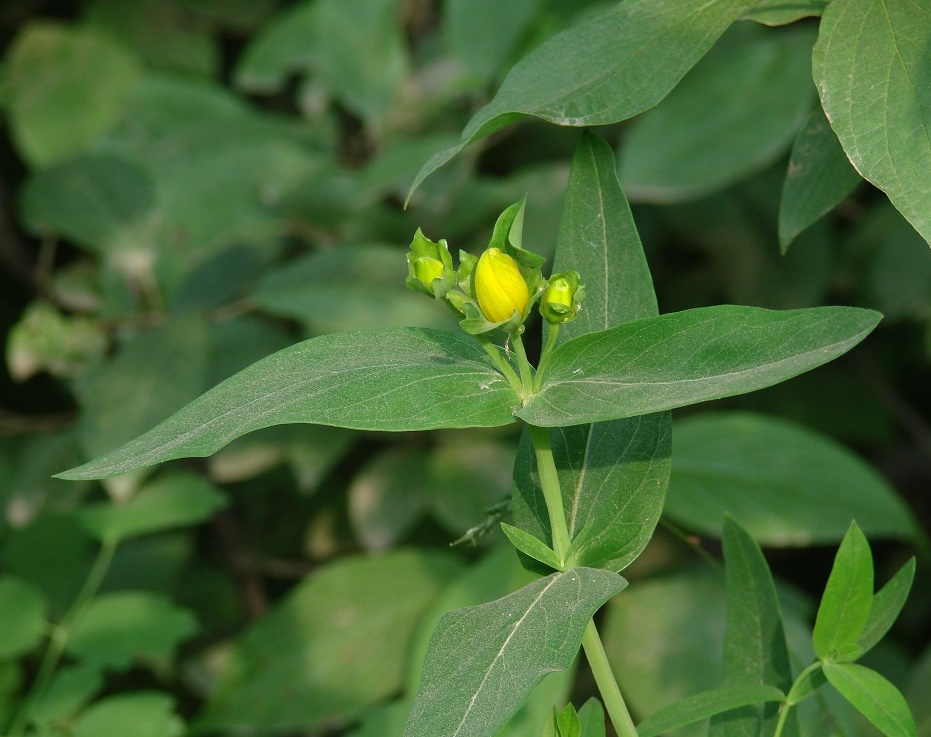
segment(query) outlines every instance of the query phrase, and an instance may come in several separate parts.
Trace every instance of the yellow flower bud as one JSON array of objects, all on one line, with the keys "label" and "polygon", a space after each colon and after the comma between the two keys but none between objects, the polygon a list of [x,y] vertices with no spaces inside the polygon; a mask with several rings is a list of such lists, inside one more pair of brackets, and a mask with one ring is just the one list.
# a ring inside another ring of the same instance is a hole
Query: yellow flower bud
[{"label": "yellow flower bud", "polygon": [[475,268],[473,278],[476,298],[483,313],[490,322],[498,323],[510,318],[515,311],[522,316],[529,300],[529,289],[514,259],[497,248],[489,248],[481,256]]},{"label": "yellow flower bud", "polygon": [[560,278],[551,283],[545,292],[541,301],[541,305],[558,305],[566,307],[571,307],[573,302],[572,297],[573,289],[566,279]]},{"label": "yellow flower bud", "polygon": [[414,272],[416,277],[420,282],[429,287],[435,279],[442,278],[444,274],[445,268],[444,264],[438,259],[430,257],[420,257],[415,260],[414,265]]}]

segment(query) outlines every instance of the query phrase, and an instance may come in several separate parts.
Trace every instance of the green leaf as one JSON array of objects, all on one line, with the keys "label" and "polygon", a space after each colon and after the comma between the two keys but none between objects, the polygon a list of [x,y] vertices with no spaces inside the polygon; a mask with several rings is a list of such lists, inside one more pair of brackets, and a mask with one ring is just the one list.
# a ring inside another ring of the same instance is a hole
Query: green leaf
[{"label": "green leaf", "polygon": [[22,191],[20,206],[21,215],[33,231],[67,237],[97,254],[136,247],[155,203],[155,189],[152,180],[144,170],[126,159],[108,154],[88,154],[69,159],[38,172],[27,180]]},{"label": "green leaf", "polygon": [[819,608],[813,632],[812,642],[816,654],[822,660],[832,659],[836,650],[846,645],[856,644],[869,618],[873,596],[873,564],[869,543],[854,520],[839,547]]},{"label": "green leaf", "polygon": [[136,657],[169,657],[180,643],[194,634],[199,629],[191,612],[175,606],[162,596],[143,591],[122,591],[101,595],[92,601],[84,615],[73,629],[67,644],[68,652],[93,663],[122,670],[130,667]]},{"label": "green leaf", "polygon": [[421,329],[386,329],[329,335],[307,340],[270,356],[228,379],[149,432],[104,457],[58,476],[71,479],[108,477],[175,458],[210,455],[233,439],[250,431],[277,424],[304,422],[370,430],[409,430],[445,427],[494,426],[509,424],[520,399],[475,341],[467,336]]},{"label": "green leaf", "polygon": [[823,667],[828,681],[862,714],[887,737],[916,737],[916,727],[908,706],[900,691],[891,683],[878,673],[863,666],[847,663],[843,664],[825,663]]},{"label": "green leaf", "polygon": [[578,713],[581,726],[581,731],[582,737],[605,737],[605,714],[604,709],[600,701],[596,697],[591,697],[582,706]]},{"label": "green leaf", "polygon": [[902,610],[908,597],[914,578],[916,563],[914,556],[877,592],[873,596],[869,616],[857,640],[857,645],[861,647],[863,653],[867,652],[881,640],[890,629]]},{"label": "green leaf", "polygon": [[780,200],[778,225],[780,245],[783,254],[797,236],[847,197],[861,180],[847,158],[819,104],[811,113],[794,142]]},{"label": "green leaf", "polygon": [[[723,685],[731,687],[770,686],[780,691],[779,698],[766,701],[779,701],[791,687],[793,681],[783,623],[773,578],[762,552],[754,539],[731,518],[727,517],[724,524],[723,542],[726,574],[727,610],[724,650]],[[743,735],[752,736],[771,733],[778,719],[778,706],[768,703],[744,707],[726,717],[712,719],[709,735]],[[798,734],[798,725],[794,714],[790,714],[786,734]]]},{"label": "green leaf", "polygon": [[303,2],[290,7],[274,16],[252,35],[233,72],[234,83],[239,88],[250,93],[273,94],[284,89],[290,74],[306,70],[312,66],[315,57],[313,39],[316,15],[316,2]]},{"label": "green leaf", "polygon": [[627,323],[611,329],[578,337],[556,348],[547,366],[541,390],[515,414],[529,423],[541,426],[558,426],[635,416],[743,393],[770,386],[818,366],[846,352],[864,338],[878,323],[879,313],[854,308],[832,307],[779,311],[737,306],[716,306],[685,311]]},{"label": "green leaf", "polygon": [[759,685],[761,686],[742,686],[724,687],[693,695],[679,701],[652,714],[637,725],[637,733],[639,737],[657,737],[669,731],[714,715],[763,702],[774,702],[781,701],[786,697],[781,690],[773,686]]},{"label": "green leaf", "polygon": [[104,675],[97,663],[83,663],[64,667],[58,670],[45,691],[39,698],[29,712],[29,717],[32,722],[42,724],[59,722],[70,718],[97,694],[104,685]]},{"label": "green leaf", "polygon": [[627,584],[618,574],[587,568],[579,568],[540,579],[501,599],[479,606],[456,610],[445,615],[435,630],[427,656],[420,689],[405,731],[405,737],[481,737],[493,735],[521,705],[536,685],[546,674],[567,669],[577,654],[584,630],[592,616],[603,603]]},{"label": "green leaf", "polygon": [[832,438],[776,417],[742,412],[707,412],[687,417],[677,422],[669,492],[664,511],[675,523],[703,535],[721,537],[724,513],[732,515],[761,544],[772,546],[799,546],[840,542],[853,517],[864,522],[864,529],[871,535],[913,540],[920,532],[909,509],[898,494],[874,468]]},{"label": "green leaf", "polygon": [[614,123],[634,116],[658,103],[740,15],[755,4],[753,0],[713,0],[698,5],[691,0],[629,0],[594,15],[542,43],[510,71],[492,102],[480,110],[466,125],[458,145],[434,155],[416,176],[409,193],[413,192],[427,176],[454,157],[469,143],[488,135],[529,114],[558,125],[587,126]]},{"label": "green leaf", "polygon": [[452,0],[444,5],[443,27],[448,37],[450,49],[459,60],[467,72],[482,81],[490,80],[497,76],[538,10],[541,0],[514,0],[504,3],[493,0]]},{"label": "green leaf", "polygon": [[[560,713],[556,713],[555,722],[560,737],[581,737],[581,726],[578,714],[574,706],[570,702]],[[554,713],[556,712],[554,707]]]},{"label": "green leaf", "polygon": [[743,16],[740,20],[751,20],[769,26],[787,25],[803,18],[821,15],[829,0],[762,0],[750,11]]},{"label": "green leaf", "polygon": [[819,39],[813,53],[813,75],[821,96],[822,105],[848,157],[861,175],[883,191],[926,241],[931,242],[931,181],[927,176],[931,163],[931,88],[927,83],[928,49],[931,44],[931,8],[926,0],[835,0],[826,7],[820,24]]},{"label": "green leaf", "polygon": [[563,570],[565,565],[551,548],[532,535],[516,527],[502,522],[501,527],[505,534],[517,550],[546,565],[555,570]]},{"label": "green leaf", "polygon": [[[621,570],[637,557],[648,542],[661,514],[670,465],[671,419],[667,412],[647,416],[563,428],[550,432],[571,536],[575,538],[574,551],[579,564]],[[575,320],[560,327],[559,340],[570,339],[636,319],[655,316],[658,311],[651,277],[629,206],[618,182],[613,151],[604,141],[586,132],[576,147],[559,232],[553,271],[578,270],[586,287],[585,306]],[[517,525],[541,540],[550,540],[549,518],[536,475],[534,453],[526,436],[519,448],[515,469],[514,514]]]},{"label": "green leaf", "polygon": [[120,42],[96,31],[42,21],[30,23],[22,27],[7,54],[9,66],[7,80],[9,96],[7,107],[13,138],[19,151],[32,166],[41,167],[80,152],[116,122],[126,97],[141,76],[142,70],[135,57]]},{"label": "green leaf", "polygon": [[315,730],[342,720],[349,720],[402,688],[412,638],[419,620],[447,582],[458,572],[456,562],[447,556],[409,551],[398,551],[380,556],[354,556],[323,567],[295,587],[278,605],[241,635],[233,648],[230,664],[197,727],[221,733],[241,731],[284,732]]},{"label": "green leaf", "polygon": [[71,733],[75,737],[101,737],[101,735],[120,735],[120,737],[181,737],[186,732],[184,722],[174,713],[174,700],[170,695],[160,692],[137,691],[132,693],[110,697],[93,705],[75,721]]},{"label": "green leaf", "polygon": [[810,77],[810,50],[815,38],[808,28],[776,33],[754,24],[736,24],[657,107],[635,120],[622,141],[620,180],[631,200],[668,203],[692,199],[719,190],[770,164],[786,150],[806,117],[816,93]]},{"label": "green leaf", "polygon": [[227,499],[220,491],[201,476],[192,473],[178,472],[162,476],[142,488],[129,500],[121,504],[102,503],[89,505],[79,510],[77,516],[83,526],[98,540],[108,539],[117,541],[136,536],[197,524],[209,518],[218,510],[227,505]]},{"label": "green leaf", "polygon": [[41,642],[46,629],[46,622],[48,603],[42,593],[28,583],[10,575],[3,575],[0,579],[0,621],[3,625],[0,629],[0,658],[13,659],[29,652]]}]

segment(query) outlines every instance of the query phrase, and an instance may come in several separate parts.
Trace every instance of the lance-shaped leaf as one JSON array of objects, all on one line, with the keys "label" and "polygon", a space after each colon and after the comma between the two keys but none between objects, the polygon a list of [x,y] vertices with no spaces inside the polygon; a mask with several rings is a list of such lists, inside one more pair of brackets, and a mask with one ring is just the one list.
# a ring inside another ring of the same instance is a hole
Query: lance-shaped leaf
[{"label": "lance-shaped leaf", "polygon": [[244,433],[273,425],[291,423],[311,423],[370,430],[400,431],[479,426],[488,427],[509,424],[521,399],[471,337],[427,329],[391,328],[329,335],[308,340],[267,357],[215,387],[147,433],[102,458],[58,475],[70,479],[104,478],[175,458],[210,455]]},{"label": "lance-shaped leaf", "polygon": [[546,674],[567,669],[577,654],[585,628],[592,616],[605,601],[626,586],[626,581],[617,574],[589,568],[579,568],[540,579],[501,599],[483,605],[452,611],[445,615],[434,632],[426,658],[421,685],[405,731],[405,737],[481,737],[494,734],[520,706],[535,686]]},{"label": "lance-shaped leaf", "polygon": [[834,0],[825,7],[813,56],[813,74],[828,118],[850,160],[862,176],[885,192],[891,201],[926,240],[931,241],[931,179],[926,175],[931,167],[931,55],[931,5],[925,0]]},{"label": "lance-shaped leaf", "polygon": [[[730,517],[725,520],[723,540],[726,571],[727,611],[724,652],[723,685],[730,687],[774,687],[784,693],[790,689],[793,680],[782,619],[773,578],[762,552],[754,540]],[[753,736],[772,733],[778,718],[778,706],[772,703],[760,703],[742,707],[723,716],[712,718],[709,736]],[[785,726],[785,735],[798,735],[798,724],[793,711]]]},{"label": "lance-shaped leaf", "polygon": [[850,663],[841,664],[825,663],[823,667],[828,681],[862,714],[887,737],[916,737],[916,726],[908,705],[900,691],[891,683],[878,673],[866,667]]},{"label": "lance-shaped leaf", "polygon": [[[667,413],[552,430],[550,436],[559,475],[570,536],[575,538],[574,551],[578,564],[620,570],[636,558],[647,544],[661,514],[670,472],[671,421]],[[650,273],[627,200],[618,182],[614,151],[602,140],[586,132],[575,151],[559,233],[553,271],[578,270],[586,287],[585,305],[576,319],[560,327],[559,339],[564,340],[612,327],[625,322],[659,314]],[[515,469],[514,517],[518,525],[539,539],[550,540],[549,518],[536,475],[535,462],[529,438],[525,437],[519,448]]]},{"label": "lance-shaped leaf", "polygon": [[549,39],[516,65],[506,77],[494,99],[474,116],[464,129],[459,145],[435,154],[419,171],[411,188],[411,194],[427,176],[454,157],[469,143],[488,135],[529,114],[563,126],[588,126],[612,123],[632,117],[656,105],[699,60],[730,25],[760,0],[712,0],[698,4],[692,0],[628,0],[605,12],[597,14]]},{"label": "lance-shaped leaf", "polygon": [[540,389],[516,415],[529,423],[541,426],[561,426],[640,415],[761,389],[810,370],[842,354],[862,340],[877,324],[881,316],[873,311],[843,307],[825,307],[799,310],[773,311],[753,307],[719,306],[685,311],[637,321],[574,339],[554,350]]},{"label": "lance-shaped leaf", "polygon": [[914,556],[877,592],[873,596],[869,616],[858,638],[857,643],[865,653],[877,644],[885,635],[898,617],[907,599],[914,578],[916,562]]},{"label": "lance-shaped leaf", "polygon": [[785,697],[781,690],[773,686],[742,686],[724,687],[700,693],[681,700],[652,714],[637,725],[637,737],[657,737],[677,728],[717,714],[764,702],[782,701]]}]

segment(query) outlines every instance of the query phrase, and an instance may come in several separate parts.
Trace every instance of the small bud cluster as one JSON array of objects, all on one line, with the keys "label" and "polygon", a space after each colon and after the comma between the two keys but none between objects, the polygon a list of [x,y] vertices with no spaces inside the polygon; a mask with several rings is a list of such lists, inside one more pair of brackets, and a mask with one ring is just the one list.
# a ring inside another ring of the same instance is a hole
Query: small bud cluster
[{"label": "small bud cluster", "polygon": [[541,269],[544,259],[520,246],[524,201],[507,208],[497,220],[491,242],[479,258],[460,250],[460,266],[455,270],[446,240],[430,241],[418,230],[409,250],[407,286],[445,301],[460,315],[460,324],[469,334],[480,334],[497,329],[520,334],[534,304],[538,302],[541,315],[552,325],[568,322],[578,314],[584,292],[578,273],[573,271],[554,275],[547,281],[542,277]]}]

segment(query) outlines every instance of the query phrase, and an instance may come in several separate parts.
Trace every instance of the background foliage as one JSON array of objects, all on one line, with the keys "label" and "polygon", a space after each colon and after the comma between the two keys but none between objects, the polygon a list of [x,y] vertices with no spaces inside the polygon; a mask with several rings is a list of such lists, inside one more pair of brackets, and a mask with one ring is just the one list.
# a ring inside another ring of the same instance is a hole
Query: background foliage
[{"label": "background foliage", "polygon": [[[662,527],[603,616],[609,654],[637,718],[707,687],[709,674],[724,674],[725,580],[718,567],[725,510],[765,546],[775,571],[793,664],[810,662],[814,605],[851,518],[872,538],[880,584],[917,548],[922,553],[913,594],[892,636],[865,656],[908,694],[922,736],[931,735],[931,588],[928,584],[931,316],[927,156],[894,86],[860,110],[843,95],[819,99],[815,85],[853,70],[864,85],[915,69],[927,30],[902,2],[831,2],[818,25],[824,3],[658,2],[665,14],[684,14],[707,38],[675,59],[652,58],[662,38],[627,32],[631,3],[463,0],[143,0],[9,1],[1,6],[0,315],[7,341],[0,385],[0,724],[26,719],[42,735],[311,734],[400,735],[414,698],[429,634],[444,611],[494,600],[531,580],[487,515],[510,495],[517,435],[513,427],[389,435],[291,424],[242,436],[206,460],[177,462],[96,483],[55,481],[51,476],[129,441],[234,372],[305,337],[376,326],[456,327],[447,313],[404,287],[406,246],[416,228],[474,253],[485,247],[497,212],[528,193],[524,246],[553,254],[578,126],[592,125],[612,143],[652,271],[661,313],[721,303],[787,308],[843,303],[881,310],[886,320],[853,354],[778,387],[674,413],[672,479]],[[602,63],[595,71],[623,87],[648,72],[655,86],[627,90],[625,108],[567,108],[592,71],[519,62],[547,42],[543,59],[570,57],[584,38]],[[536,736],[550,707],[591,691],[588,675],[571,670],[549,677],[503,733]],[[52,622],[70,631],[63,663],[41,699],[26,702]],[[850,709],[829,700],[827,726],[801,713],[805,734],[870,734]],[[904,40],[900,67],[883,67],[881,52],[849,58],[846,40],[878,28],[864,43],[881,50]],[[901,123],[862,140],[855,133],[879,109]],[[101,592],[69,626],[87,576],[101,578]],[[888,146],[886,164],[873,168],[877,146]],[[420,183],[406,211],[401,207],[416,176]],[[887,9],[890,32],[871,13]],[[704,734],[703,723],[675,734]]]}]

